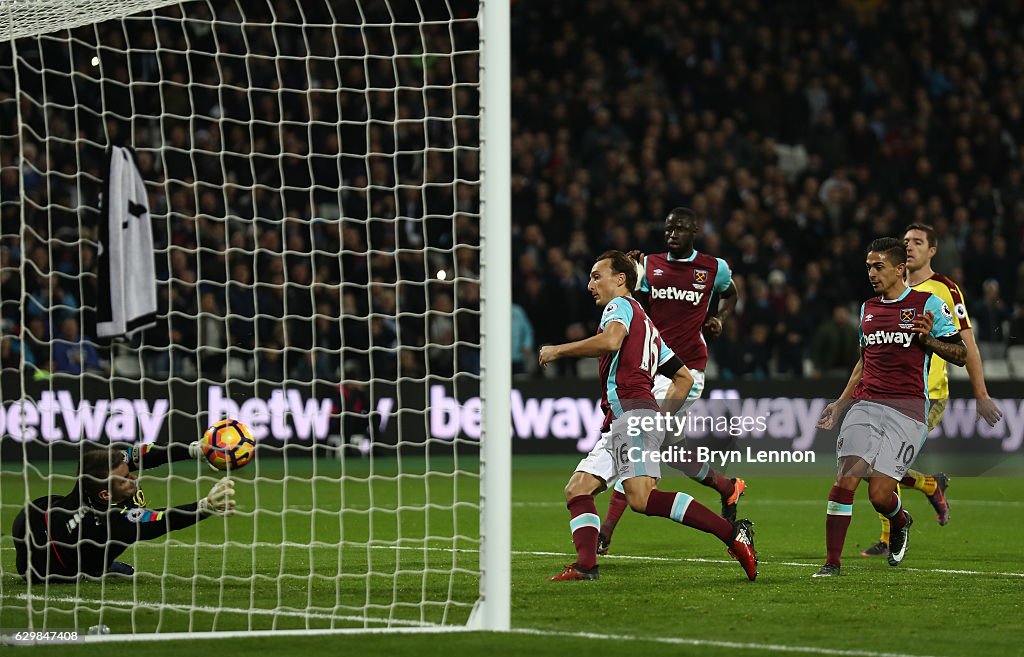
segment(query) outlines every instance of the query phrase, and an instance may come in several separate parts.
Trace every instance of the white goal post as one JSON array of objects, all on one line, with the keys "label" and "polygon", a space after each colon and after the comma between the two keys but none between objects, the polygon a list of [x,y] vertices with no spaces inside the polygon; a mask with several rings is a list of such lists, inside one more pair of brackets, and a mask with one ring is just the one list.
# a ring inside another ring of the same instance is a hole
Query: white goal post
[{"label": "white goal post", "polygon": [[[509,630],[511,623],[511,496],[510,3],[505,0],[72,0],[0,0],[0,628],[91,630],[92,641],[363,632]],[[170,527],[171,508],[200,500],[220,476],[200,460],[180,460],[138,473],[142,497],[102,507],[84,493],[74,524],[114,514],[174,530],[116,549],[134,575],[92,574],[56,580],[49,577],[87,554],[81,543],[54,544],[31,524],[82,483],[83,454],[109,444],[135,455],[143,445],[187,444],[224,416],[245,422],[258,442],[255,461],[233,474],[239,513]],[[439,432],[434,399],[455,399],[462,422],[453,432]]]}]

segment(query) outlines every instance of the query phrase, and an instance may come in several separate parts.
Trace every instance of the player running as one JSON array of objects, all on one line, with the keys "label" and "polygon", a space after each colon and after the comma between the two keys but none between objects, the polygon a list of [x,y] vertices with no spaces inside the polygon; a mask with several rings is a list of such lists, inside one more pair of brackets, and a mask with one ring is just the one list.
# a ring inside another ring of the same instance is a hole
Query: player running
[{"label": "player running", "polygon": [[[644,256],[637,252],[637,289],[649,293],[648,309],[652,320],[668,346],[689,368],[694,384],[679,412],[682,416],[694,402],[701,397],[705,384],[704,369],[709,355],[702,331],[714,337],[721,335],[723,324],[737,304],[738,294],[728,265],[723,259],[697,252],[693,246],[701,222],[694,212],[687,208],[674,208],[665,219],[664,234],[669,252]],[[695,481],[716,490],[721,497],[722,517],[735,522],[738,502],[746,487],[744,480],[726,478],[707,463],[675,461],[668,463]],[[599,554],[607,554],[613,533],[627,505],[620,481],[613,491],[599,537]],[[668,377],[656,374],[653,393],[656,399],[663,399],[671,383]],[[717,317],[708,315],[712,294],[717,294],[722,301]],[[674,446],[683,447],[684,436],[673,437]]]},{"label": "player running", "polygon": [[[932,270],[931,262],[937,251],[937,241],[933,227],[914,222],[905,228],[904,241],[907,251],[907,285],[916,290],[935,294],[952,309],[954,322],[967,348],[966,366],[976,400],[977,413],[993,426],[1001,419],[1002,413],[989,395],[986,387],[981,356],[973,336],[973,332],[962,293],[954,281]],[[950,478],[941,472],[933,476],[909,469],[900,483],[923,492],[928,498],[935,510],[940,525],[946,525],[950,516],[949,505],[945,494]],[[937,357],[932,359],[928,379],[928,395],[930,402],[928,421],[929,432],[939,424],[948,400],[948,381],[945,361]],[[878,543],[863,551],[861,556],[878,556],[888,554],[890,532],[888,519],[881,515],[882,531]]]},{"label": "player running", "polygon": [[215,484],[208,495],[197,502],[166,509],[147,509],[135,473],[144,467],[151,468],[173,461],[204,458],[197,442],[190,445],[174,444],[163,447],[144,446],[121,449],[98,447],[83,453],[75,487],[65,496],[49,496],[35,499],[16,516],[13,526],[17,571],[25,579],[31,578],[32,582],[73,582],[83,575],[97,577],[109,574],[129,576],[135,574],[132,566],[115,560],[134,542],[157,538],[169,532],[191,526],[209,516],[234,514],[233,482],[225,477]]},{"label": "player running", "polygon": [[[603,311],[597,335],[580,341],[540,348],[539,361],[542,367],[562,357],[598,357],[602,389],[602,405],[605,415],[601,439],[587,457],[582,460],[563,491],[571,517],[570,527],[578,559],[550,581],[598,580],[597,550],[599,523],[594,496],[621,478],[627,503],[634,512],[663,517],[717,536],[727,547],[730,555],[739,561],[750,581],[757,577],[757,561],[750,520],[729,521],[717,515],[686,494],[660,491],[656,487],[660,474],[660,463],[649,456],[661,449],[664,432],[643,423],[655,419],[656,414],[676,413],[693,386],[693,377],[676,355],[667,347],[640,304],[629,295],[636,285],[635,263],[620,251],[609,251],[599,256],[592,268],[588,288]],[[661,408],[656,401],[652,388],[655,371],[670,380]]]},{"label": "player running", "polygon": [[861,356],[840,398],[825,408],[817,427],[829,430],[848,407],[837,441],[838,473],[828,498],[826,522],[826,562],[814,577],[836,576],[840,574],[842,548],[852,515],[854,493],[861,480],[867,479],[872,506],[891,522],[888,563],[897,567],[906,556],[912,517],[903,509],[895,488],[913,464],[927,437],[928,395],[928,370],[933,354],[961,367],[967,360],[967,350],[953,322],[953,313],[947,304],[934,294],[909,289],[904,282],[908,252],[900,239],[882,238],[872,241],[866,259],[869,280],[877,296],[863,303],[860,318]]}]

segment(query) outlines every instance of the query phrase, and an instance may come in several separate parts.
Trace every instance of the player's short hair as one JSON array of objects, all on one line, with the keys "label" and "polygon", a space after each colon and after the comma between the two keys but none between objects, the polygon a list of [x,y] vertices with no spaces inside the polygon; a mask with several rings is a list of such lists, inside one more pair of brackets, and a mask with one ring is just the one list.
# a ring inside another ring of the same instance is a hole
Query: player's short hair
[{"label": "player's short hair", "polygon": [[608,250],[600,255],[595,261],[610,260],[610,265],[614,274],[625,274],[626,278],[626,286],[628,290],[632,291],[636,288],[637,275],[634,261],[621,251],[615,250]]},{"label": "player's short hair", "polygon": [[868,247],[868,253],[875,252],[880,253],[894,266],[902,264],[906,264],[907,259],[906,246],[902,240],[892,237],[884,237],[873,240]]},{"label": "player's short hair", "polygon": [[926,235],[929,247],[937,247],[937,239],[934,227],[928,224],[915,222],[908,225],[904,230],[904,235],[911,230],[916,230],[924,232]]},{"label": "player's short hair", "polygon": [[101,446],[86,449],[82,454],[79,466],[78,479],[84,493],[91,499],[97,499],[101,491],[110,489],[110,472],[124,462],[123,452],[110,446]]},{"label": "player's short hair", "polygon": [[681,220],[691,220],[695,222],[699,219],[696,214],[692,209],[684,207],[675,207],[668,213],[667,218],[677,217]]}]

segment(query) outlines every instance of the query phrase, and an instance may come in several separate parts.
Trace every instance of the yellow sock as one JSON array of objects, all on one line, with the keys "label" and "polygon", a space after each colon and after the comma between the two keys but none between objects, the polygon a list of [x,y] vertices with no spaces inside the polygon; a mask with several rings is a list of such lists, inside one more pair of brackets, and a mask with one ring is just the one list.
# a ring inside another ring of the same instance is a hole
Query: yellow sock
[{"label": "yellow sock", "polygon": [[930,496],[935,493],[937,486],[937,482],[935,478],[931,476],[915,470],[908,470],[907,475],[914,479],[914,488],[922,492],[926,495]]}]

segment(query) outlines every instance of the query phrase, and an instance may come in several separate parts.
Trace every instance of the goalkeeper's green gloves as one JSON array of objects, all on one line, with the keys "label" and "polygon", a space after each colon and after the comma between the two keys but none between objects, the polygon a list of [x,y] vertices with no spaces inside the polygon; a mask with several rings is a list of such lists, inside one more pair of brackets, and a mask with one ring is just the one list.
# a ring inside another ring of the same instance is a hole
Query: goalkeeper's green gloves
[{"label": "goalkeeper's green gloves", "polygon": [[233,515],[236,504],[234,498],[234,482],[226,477],[218,481],[212,488],[207,496],[198,502],[198,512],[204,517],[216,515],[223,516]]}]

